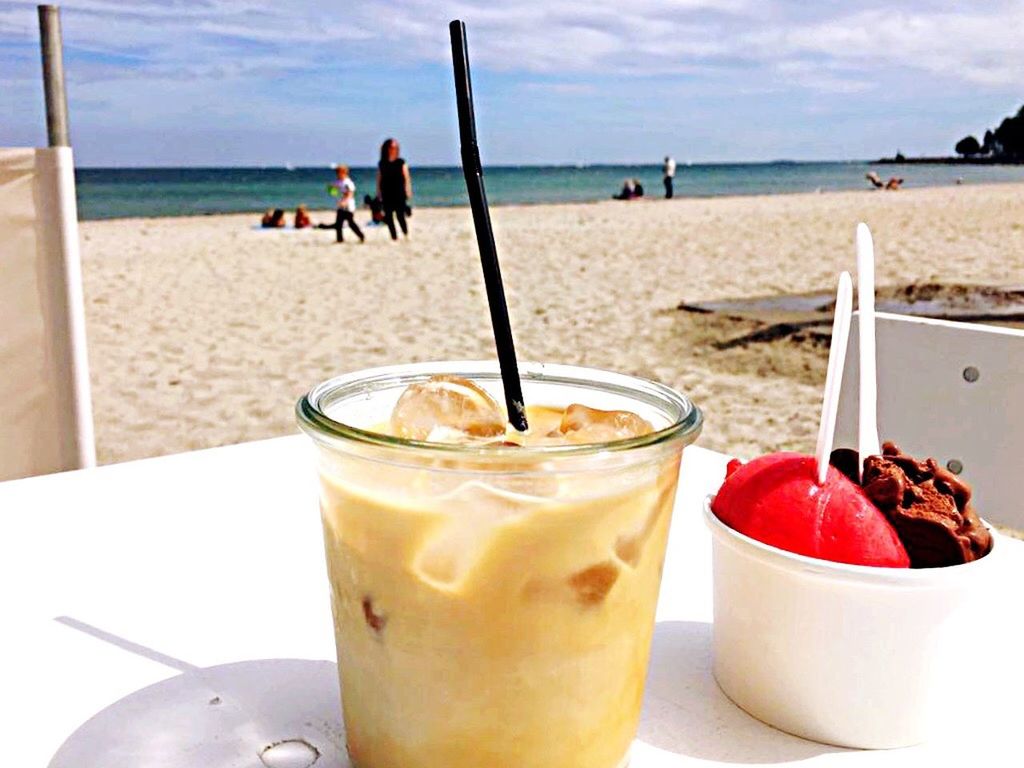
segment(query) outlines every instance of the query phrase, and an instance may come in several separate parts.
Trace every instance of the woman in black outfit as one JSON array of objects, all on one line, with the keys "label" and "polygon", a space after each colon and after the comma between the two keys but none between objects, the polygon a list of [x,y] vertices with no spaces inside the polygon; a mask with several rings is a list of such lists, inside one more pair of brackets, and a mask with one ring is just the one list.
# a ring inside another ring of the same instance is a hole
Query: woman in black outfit
[{"label": "woman in black outfit", "polygon": [[388,227],[392,239],[397,240],[395,221],[396,216],[403,235],[408,236],[406,216],[412,213],[407,201],[412,197],[411,177],[408,167],[404,159],[400,157],[400,146],[394,138],[388,138],[382,144],[380,161],[378,165],[377,180],[377,194],[383,205],[384,220]]}]

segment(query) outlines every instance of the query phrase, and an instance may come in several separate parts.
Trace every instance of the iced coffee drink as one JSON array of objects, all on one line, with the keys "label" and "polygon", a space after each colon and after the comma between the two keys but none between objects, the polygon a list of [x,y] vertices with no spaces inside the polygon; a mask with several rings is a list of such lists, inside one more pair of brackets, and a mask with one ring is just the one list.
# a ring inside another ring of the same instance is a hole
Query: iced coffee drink
[{"label": "iced coffee drink", "polygon": [[526,364],[521,369],[530,430],[520,434],[507,425],[497,366],[465,363],[414,365],[368,371],[328,381],[299,402],[299,421],[318,446],[322,511],[348,750],[356,768],[615,768],[626,764],[639,716],[657,598],[682,449],[700,433],[701,414],[685,397],[652,382],[589,369]]}]

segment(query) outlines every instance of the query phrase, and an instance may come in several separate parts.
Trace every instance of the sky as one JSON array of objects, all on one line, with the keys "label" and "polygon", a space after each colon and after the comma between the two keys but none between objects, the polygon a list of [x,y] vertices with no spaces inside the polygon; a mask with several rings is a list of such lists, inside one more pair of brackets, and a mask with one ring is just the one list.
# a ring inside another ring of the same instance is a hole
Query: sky
[{"label": "sky", "polygon": [[[658,162],[666,152],[689,162],[842,159],[867,159],[893,154],[946,154],[967,133],[981,134],[1024,104],[1024,0],[968,3],[892,0],[505,0],[67,0],[62,7],[72,140],[79,166],[374,164],[381,140],[393,134],[412,165],[447,165],[459,162],[447,21],[459,17],[467,23],[481,152],[488,164]],[[43,145],[45,135],[35,0],[0,0],[0,146]]]}]

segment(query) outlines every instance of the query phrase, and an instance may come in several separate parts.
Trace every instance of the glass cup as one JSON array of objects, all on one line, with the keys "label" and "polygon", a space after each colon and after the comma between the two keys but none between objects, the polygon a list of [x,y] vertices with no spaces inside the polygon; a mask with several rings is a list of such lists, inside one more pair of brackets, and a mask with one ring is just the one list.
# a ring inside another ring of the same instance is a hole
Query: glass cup
[{"label": "glass cup", "polygon": [[650,381],[588,368],[525,363],[519,366],[526,404],[563,408],[571,403],[637,413],[653,424],[653,433],[609,444],[532,446],[435,444],[382,435],[394,404],[407,386],[441,373],[469,378],[503,402],[499,369],[491,363],[451,362],[377,368],[331,379],[312,390],[297,404],[298,424],[316,443],[321,487],[320,496],[348,750],[356,768],[479,768],[483,766],[610,768],[626,765],[638,722],[666,544],[682,450],[700,434],[702,414],[686,397]]}]

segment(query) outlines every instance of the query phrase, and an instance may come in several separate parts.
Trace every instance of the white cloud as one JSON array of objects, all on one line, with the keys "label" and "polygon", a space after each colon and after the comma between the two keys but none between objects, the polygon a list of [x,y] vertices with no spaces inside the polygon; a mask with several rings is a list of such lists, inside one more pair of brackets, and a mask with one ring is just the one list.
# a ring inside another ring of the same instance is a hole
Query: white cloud
[{"label": "white cloud", "polygon": [[[834,93],[854,93],[875,87],[895,71],[929,74],[956,83],[1001,89],[1018,82],[1024,67],[1024,48],[1019,39],[1024,23],[1024,2],[996,0],[966,11],[936,0],[805,3],[789,0],[524,0],[505,4],[492,0],[370,0],[352,4],[326,0],[138,0],[64,0],[65,32],[69,48],[110,56],[132,56],[120,66],[98,64],[88,79],[169,76],[235,77],[248,72],[314,66],[324,54],[384,65],[448,62],[447,20],[459,16],[467,21],[474,67],[552,77],[563,75],[698,76],[731,80],[737,91],[787,87]],[[35,0],[0,0],[0,40],[24,40],[35,37]],[[752,84],[741,73],[754,73],[764,82]]]},{"label": "white cloud", "polygon": [[846,69],[830,63],[819,63],[795,60],[785,60],[774,66],[781,82],[822,92],[841,94],[852,94],[870,90],[875,86],[872,81],[860,78]]},{"label": "white cloud", "polygon": [[[90,13],[99,15],[153,19],[168,19],[177,20],[210,17],[215,18],[225,15],[234,15],[263,10],[267,3],[249,2],[242,0],[180,0],[169,2],[161,0],[67,0],[60,7],[79,13]],[[34,12],[38,0],[6,0],[5,5],[29,8]]]},{"label": "white cloud", "polygon": [[532,81],[523,83],[522,86],[527,91],[565,95],[591,95],[597,93],[598,89],[595,85],[588,83],[560,82],[540,82]]},{"label": "white cloud", "polygon": [[923,71],[955,81],[998,86],[1019,83],[1024,67],[1024,52],[1020,32],[1024,27],[1024,3],[991,3],[984,8],[966,12],[936,12],[905,10],[895,8],[861,11],[811,24],[772,28],[751,34],[747,42],[760,56],[790,59],[808,55],[868,72],[881,72],[894,67]]},{"label": "white cloud", "polygon": [[271,44],[316,44],[350,40],[372,40],[375,36],[372,31],[358,27],[350,26],[331,27],[326,25],[321,27],[306,22],[282,28],[260,27],[243,24],[237,22],[229,24],[216,21],[202,21],[195,27],[198,31],[212,35]]}]

